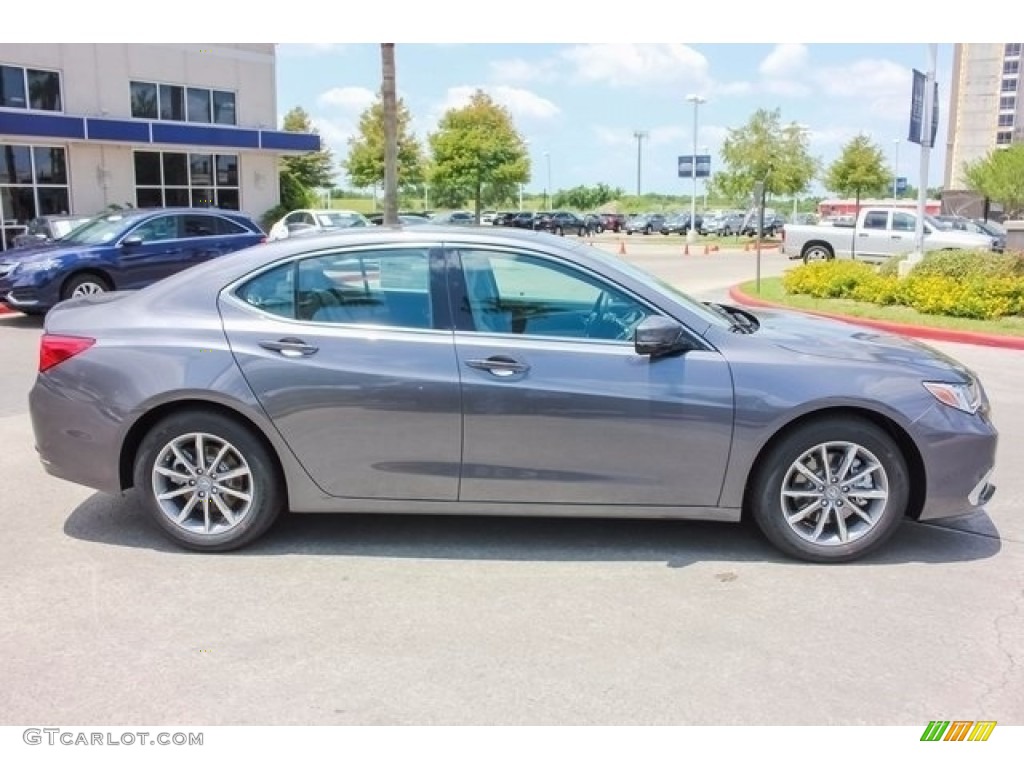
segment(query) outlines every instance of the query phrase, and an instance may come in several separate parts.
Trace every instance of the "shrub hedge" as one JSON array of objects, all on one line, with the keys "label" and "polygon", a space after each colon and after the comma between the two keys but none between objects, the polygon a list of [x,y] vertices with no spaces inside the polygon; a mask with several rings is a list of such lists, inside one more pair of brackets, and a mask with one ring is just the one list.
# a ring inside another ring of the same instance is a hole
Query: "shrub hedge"
[{"label": "shrub hedge", "polygon": [[898,278],[898,264],[904,257],[894,257],[878,268],[863,262],[840,260],[814,262],[791,270],[784,275],[783,286],[787,292],[823,298],[844,298],[885,305],[905,305],[923,313],[987,320],[1012,315],[1024,315],[1024,255],[969,251],[943,251],[928,253],[904,279]]}]

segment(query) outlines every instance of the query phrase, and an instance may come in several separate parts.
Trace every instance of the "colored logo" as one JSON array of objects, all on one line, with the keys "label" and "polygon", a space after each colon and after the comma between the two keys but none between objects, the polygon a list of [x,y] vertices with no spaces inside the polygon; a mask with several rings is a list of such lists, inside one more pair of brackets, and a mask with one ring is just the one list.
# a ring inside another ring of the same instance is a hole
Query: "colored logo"
[{"label": "colored logo", "polygon": [[920,741],[987,741],[998,721],[930,721],[921,737]]}]

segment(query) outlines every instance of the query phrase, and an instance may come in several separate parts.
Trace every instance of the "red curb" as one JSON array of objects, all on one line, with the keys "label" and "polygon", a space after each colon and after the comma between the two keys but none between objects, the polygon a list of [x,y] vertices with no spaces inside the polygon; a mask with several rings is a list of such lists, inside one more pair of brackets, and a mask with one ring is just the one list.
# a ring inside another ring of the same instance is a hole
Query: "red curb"
[{"label": "red curb", "polygon": [[11,314],[15,312],[5,305],[0,305],[0,315]]},{"label": "red curb", "polygon": [[750,306],[791,310],[832,319],[839,320],[922,339],[963,343],[1009,349],[1024,350],[1024,337],[1009,336],[967,331],[961,331],[875,320],[814,310],[795,308],[747,295],[736,285],[729,289],[729,297],[738,303]]}]

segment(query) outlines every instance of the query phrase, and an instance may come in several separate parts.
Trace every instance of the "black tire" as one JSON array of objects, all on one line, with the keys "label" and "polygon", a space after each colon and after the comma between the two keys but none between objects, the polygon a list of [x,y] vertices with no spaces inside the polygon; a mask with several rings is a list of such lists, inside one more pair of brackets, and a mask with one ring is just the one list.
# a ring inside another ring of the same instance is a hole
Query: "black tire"
[{"label": "black tire", "polygon": [[92,273],[77,273],[66,280],[61,290],[61,300],[66,300],[78,294],[93,294],[106,292],[111,290],[111,286],[108,280],[99,275]]},{"label": "black tire", "polygon": [[558,226],[557,229],[557,234],[560,236],[564,236],[564,229],[562,226]]},{"label": "black tire", "polygon": [[814,243],[805,247],[801,255],[802,260],[806,264],[812,261],[825,260],[831,260],[835,258],[834,252],[829,245],[820,243]]},{"label": "black tire", "polygon": [[601,235],[604,231],[604,227],[599,225],[596,228],[596,233]]},{"label": "black tire", "polygon": [[[186,548],[199,551],[217,552],[237,549],[253,542],[267,531],[285,507],[284,482],[277,462],[265,445],[248,427],[218,412],[195,409],[172,414],[152,427],[139,446],[134,469],[134,484],[143,505],[157,525],[171,540]],[[157,497],[157,482],[166,484],[168,490],[182,490],[169,505],[182,511],[190,502],[196,505],[181,525],[174,521]],[[215,457],[209,455],[226,443],[230,448],[218,465],[200,468],[195,459],[200,451],[188,448],[192,433],[202,433],[208,437],[203,446],[204,462],[212,462]],[[214,498],[218,491],[199,492],[204,476],[207,486],[220,488],[221,505],[241,504],[245,509],[233,508],[240,518],[232,523],[220,512]],[[203,532],[195,530],[203,516],[203,503],[211,510],[209,519],[230,523],[226,529]],[[197,490],[189,493],[184,482],[162,478],[155,470],[158,460],[166,470],[184,477],[191,476],[197,479],[188,484]],[[171,443],[180,440],[185,444],[178,448],[192,464],[191,470],[174,460],[168,451]],[[245,476],[214,482],[217,471],[234,474],[240,469],[248,472],[248,482]],[[249,494],[251,500],[247,508],[230,489]],[[205,503],[192,498],[205,495]]]},{"label": "black tire", "polygon": [[[834,416],[803,424],[782,438],[770,451],[756,470],[748,491],[749,508],[758,526],[769,540],[784,553],[799,559],[820,563],[843,562],[858,558],[880,547],[896,530],[907,511],[910,479],[906,461],[894,440],[882,429],[868,421],[854,417]],[[794,466],[798,460],[816,476],[822,476],[822,446],[826,446],[830,472],[837,472],[816,487]],[[855,479],[875,462],[879,466],[856,485],[843,485],[842,479]],[[856,457],[843,478],[840,474],[850,446],[856,446]],[[884,498],[858,496],[858,490],[863,494],[885,494]],[[825,520],[821,531],[817,531],[826,503]],[[783,488],[790,488],[790,494],[784,501]],[[840,513],[843,517],[842,527],[838,521]]]},{"label": "black tire", "polygon": [[652,229],[649,225],[645,227],[643,234],[645,235],[649,235],[652,233]]}]

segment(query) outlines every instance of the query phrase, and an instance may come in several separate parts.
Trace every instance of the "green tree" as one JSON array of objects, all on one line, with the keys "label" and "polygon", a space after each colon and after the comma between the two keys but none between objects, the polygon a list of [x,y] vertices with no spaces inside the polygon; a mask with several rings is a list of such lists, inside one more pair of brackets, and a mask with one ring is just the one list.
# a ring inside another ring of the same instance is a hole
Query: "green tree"
[{"label": "green tree", "polygon": [[710,182],[709,193],[736,202],[749,200],[755,183],[761,181],[765,183],[766,196],[798,194],[805,191],[819,170],[821,162],[810,155],[806,132],[797,123],[782,124],[780,110],[758,109],[743,127],[729,130],[720,152],[724,169],[714,175]]},{"label": "green tree", "polygon": [[[335,174],[333,154],[329,148],[324,147],[321,150],[282,158],[282,167],[288,170],[297,182],[308,190],[332,187]],[[314,134],[318,133],[307,112],[302,107],[298,106],[288,112],[284,117],[282,127],[283,131]]]},{"label": "green tree", "polygon": [[964,172],[968,187],[994,202],[1001,203],[1006,214],[1010,216],[1018,216],[1024,209],[1024,144],[1017,143],[1006,148],[991,151],[987,156],[972,163],[964,163]]},{"label": "green tree", "polygon": [[612,188],[602,182],[592,187],[582,185],[566,190],[559,190],[554,196],[552,204],[554,208],[572,208],[582,211],[592,210],[621,197],[626,193],[620,188]]},{"label": "green tree", "polygon": [[[360,117],[357,134],[348,139],[349,153],[343,164],[353,186],[363,188],[384,183],[384,112],[382,99],[378,99],[364,111]],[[397,102],[398,185],[400,189],[407,192],[416,190],[424,181],[424,161],[422,147],[410,130],[411,114],[400,97]]]},{"label": "green tree", "polygon": [[872,142],[868,136],[859,133],[842,148],[840,155],[829,167],[823,180],[826,188],[842,196],[854,196],[859,210],[859,202],[862,196],[885,195],[891,189],[892,175],[888,169],[885,156],[881,148]]},{"label": "green tree", "polygon": [[428,137],[432,154],[431,191],[435,201],[441,204],[457,198],[474,201],[476,216],[479,220],[486,185],[513,185],[526,182],[529,178],[530,166],[525,142],[516,129],[510,113],[479,88],[465,107],[449,109],[440,120],[437,131]]}]

